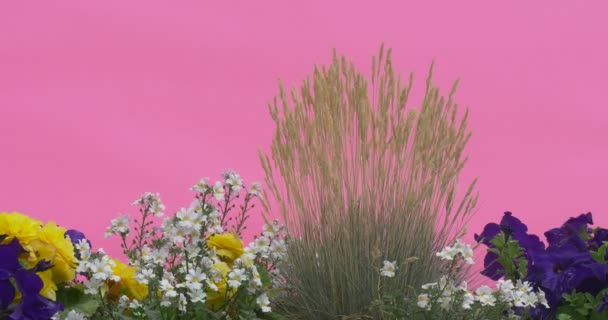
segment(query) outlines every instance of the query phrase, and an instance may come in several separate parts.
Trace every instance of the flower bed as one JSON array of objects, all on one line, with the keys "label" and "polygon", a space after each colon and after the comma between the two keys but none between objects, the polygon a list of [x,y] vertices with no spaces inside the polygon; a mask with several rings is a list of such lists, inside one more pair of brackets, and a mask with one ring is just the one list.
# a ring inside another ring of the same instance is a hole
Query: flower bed
[{"label": "flower bed", "polygon": [[[1,213],[0,219],[0,313],[7,319],[289,319],[288,315],[272,312],[275,304],[294,294],[279,267],[288,263],[285,230],[277,221],[264,225],[264,230],[247,246],[243,246],[241,235],[255,201],[262,189],[256,182],[247,188],[237,173],[226,171],[222,180],[210,185],[205,178],[193,187],[196,197],[188,208],[182,208],[175,215],[163,218],[164,206],[157,194],[146,193],[132,204],[139,208],[140,216],[134,219],[125,214],[115,218],[105,232],[106,237],[114,236],[119,240],[127,260],[123,262],[106,254],[102,249],[95,250],[85,235],[74,229],[67,230],[51,222],[43,223],[20,213]],[[508,211],[499,223],[489,223],[475,239],[488,248],[481,274],[496,282],[495,290],[485,285],[472,289],[463,278],[463,270],[474,263],[473,248],[457,239],[453,244],[436,253],[446,273],[435,281],[416,288],[385,289],[404,265],[417,263],[417,258],[406,261],[385,261],[376,270],[383,280],[378,284],[378,299],[368,306],[381,319],[608,319],[608,229],[592,228],[592,215],[588,213],[570,219],[560,227],[545,232],[547,246],[538,236],[529,234],[525,225]]]}]

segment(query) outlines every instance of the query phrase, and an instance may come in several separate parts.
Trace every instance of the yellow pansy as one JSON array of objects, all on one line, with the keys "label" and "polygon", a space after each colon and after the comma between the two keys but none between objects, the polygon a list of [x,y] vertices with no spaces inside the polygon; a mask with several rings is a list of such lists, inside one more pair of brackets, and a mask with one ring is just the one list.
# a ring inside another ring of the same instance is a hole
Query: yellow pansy
[{"label": "yellow pansy", "polygon": [[120,277],[119,282],[112,282],[109,287],[109,294],[111,299],[118,299],[123,293],[131,299],[142,300],[146,298],[148,294],[148,289],[147,285],[141,283],[136,280],[136,268],[125,264],[121,262],[117,259],[113,259],[116,265],[113,269],[113,274]]},{"label": "yellow pansy", "polygon": [[226,296],[227,284],[227,275],[231,270],[229,266],[224,262],[216,262],[211,268],[220,271],[222,275],[222,279],[218,282],[213,282],[217,287],[218,291],[209,290],[207,293],[207,306],[215,311],[219,310],[222,306],[225,300],[230,298],[235,294],[234,289]]},{"label": "yellow pansy", "polygon": [[38,272],[37,274],[43,282],[43,287],[40,292],[40,294],[50,300],[55,301],[56,299],[56,292],[58,288],[56,283],[52,280],[53,274],[52,270],[48,269],[50,270],[47,270],[42,272]]},{"label": "yellow pansy", "polygon": [[2,212],[0,214],[0,235],[6,235],[7,237],[4,241],[4,243],[10,241],[16,236],[22,245],[28,244],[31,240],[35,239],[42,224],[40,221],[31,218],[23,214],[15,212],[10,213]]},{"label": "yellow pansy", "polygon": [[29,246],[36,252],[38,261],[43,260],[49,261],[54,265],[51,269],[53,276],[53,280],[57,283],[72,281],[75,277],[75,269],[78,262],[75,256],[73,245],[69,239],[65,237],[66,229],[58,226],[53,222],[49,222],[40,229],[36,241],[32,241]]},{"label": "yellow pansy", "polygon": [[228,263],[232,263],[236,258],[240,257],[243,253],[243,245],[241,240],[235,235],[230,233],[214,235],[209,238],[207,242],[209,248],[215,248],[217,256],[223,261]]}]

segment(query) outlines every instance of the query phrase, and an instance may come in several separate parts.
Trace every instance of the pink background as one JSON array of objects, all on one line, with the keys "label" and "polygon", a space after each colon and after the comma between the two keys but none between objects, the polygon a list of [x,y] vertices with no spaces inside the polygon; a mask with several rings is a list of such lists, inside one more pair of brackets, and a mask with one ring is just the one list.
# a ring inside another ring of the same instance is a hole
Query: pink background
[{"label": "pink background", "polygon": [[533,232],[540,232],[576,214],[592,210],[598,223],[608,224],[607,182],[608,176],[608,115],[605,91],[608,68],[608,8],[605,1],[389,1],[277,1],[67,1],[1,1],[0,6],[0,211],[16,210],[83,230],[98,245],[117,253],[117,241],[102,239],[103,229],[117,212],[135,212],[129,203],[144,191],[159,191],[171,212],[190,203],[189,187],[202,176],[216,177],[223,168],[234,168],[248,181],[263,179],[256,150],[268,147],[274,127],[265,105],[276,93],[279,76],[292,86],[311,72],[314,63],[328,63],[333,47],[353,58],[366,72],[382,40],[394,50],[394,63],[404,74],[415,71],[419,91],[428,66],[435,58],[437,83],[447,90],[454,79],[462,78],[456,100],[471,107],[470,123],[474,133],[468,151],[470,158],[463,183],[478,175],[481,194],[477,215],[468,229],[477,233],[485,222],[497,220],[506,209],[528,221]]}]

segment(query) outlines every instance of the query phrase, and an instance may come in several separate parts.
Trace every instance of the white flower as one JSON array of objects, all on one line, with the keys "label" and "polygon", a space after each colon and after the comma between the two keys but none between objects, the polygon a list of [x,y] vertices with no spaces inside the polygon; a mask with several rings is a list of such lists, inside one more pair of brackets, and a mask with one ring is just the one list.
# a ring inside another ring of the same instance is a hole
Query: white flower
[{"label": "white flower", "polygon": [[262,312],[270,312],[271,310],[270,306],[270,302],[266,294],[267,293],[264,293],[261,295],[256,299],[257,305],[261,307]]},{"label": "white flower", "polygon": [[221,201],[223,198],[224,200],[224,191],[225,193],[224,187],[220,181],[216,181],[213,187],[213,196],[217,199],[215,200]]},{"label": "white flower", "polygon": [[109,227],[106,227],[104,234],[104,238],[108,238],[114,234],[114,232],[112,228],[112,226],[107,226]]},{"label": "white flower", "polygon": [[196,289],[190,289],[189,293],[188,293],[191,299],[191,302],[195,303],[198,302],[205,302],[206,297],[206,293],[201,289],[200,288]]},{"label": "white flower", "polygon": [[273,240],[270,247],[271,254],[271,258],[274,259],[281,259],[285,257],[287,252],[287,247],[284,240],[282,239],[278,239],[280,240]]},{"label": "white flower", "polygon": [[102,280],[92,278],[85,282],[84,281],[85,291],[84,289],[85,294],[93,295],[97,295],[98,294],[100,289],[103,285],[105,282]]},{"label": "white flower", "polygon": [[203,266],[206,268],[210,268],[212,267],[214,263],[213,260],[208,257],[203,257],[201,261]]},{"label": "white flower", "polygon": [[113,275],[113,269],[116,265],[114,261],[110,259],[107,255],[103,255],[101,258],[97,258],[89,262],[87,265],[90,271],[93,275],[92,278],[98,280],[110,280],[119,281],[120,277]]},{"label": "white flower", "polygon": [[382,276],[387,277],[393,277],[395,276],[395,272],[398,267],[396,265],[396,261],[391,262],[389,261],[384,261],[383,263],[383,267],[380,269],[381,273]]},{"label": "white flower", "polygon": [[67,315],[65,319],[66,320],[85,320],[87,319],[84,315],[79,313],[74,310],[71,310]]},{"label": "white flower", "polygon": [[148,284],[150,279],[154,278],[154,273],[152,269],[149,269],[144,268],[140,269],[136,276],[136,280],[141,283],[146,285]]},{"label": "white flower", "polygon": [[474,254],[473,250],[470,245],[467,244],[465,248],[461,253],[466,263],[471,264],[471,265],[475,263],[474,262],[473,258]]},{"label": "white flower", "polygon": [[143,195],[132,203],[134,205],[139,205],[144,206],[146,211],[151,213],[158,217],[163,216],[163,211],[166,209],[160,198],[160,196],[157,192],[156,194],[149,192],[145,192]]},{"label": "white flower", "polygon": [[207,275],[198,268],[191,268],[185,278],[186,279],[188,288],[192,290],[197,289],[201,289],[202,287],[202,282],[206,280],[207,279]]},{"label": "white flower", "polygon": [[166,279],[164,279],[160,281],[159,286],[162,292],[163,291],[164,292],[164,296],[168,298],[173,298],[177,296],[177,291],[176,293],[175,289],[171,283]]},{"label": "white flower", "polygon": [[548,302],[546,299],[545,292],[540,289],[538,289],[536,295],[537,293],[538,302],[546,308],[549,308]]},{"label": "white flower", "polygon": [[113,233],[117,233],[125,235],[129,233],[130,229],[129,228],[129,219],[128,215],[124,214],[123,214],[114,219],[111,220],[111,227],[110,227]]},{"label": "white flower", "polygon": [[443,260],[453,260],[455,256],[459,253],[458,251],[451,247],[446,247],[435,255],[437,255],[439,257]]},{"label": "white flower", "polygon": [[474,295],[468,292],[467,292],[463,295],[462,308],[465,309],[471,309],[472,304],[475,302],[475,298]]},{"label": "white flower", "polygon": [[525,294],[532,292],[533,290],[529,282],[527,281],[525,281],[517,280],[517,282],[516,286],[517,290],[523,293],[527,293]]},{"label": "white flower", "polygon": [[233,172],[231,172],[225,180],[226,184],[229,185],[233,194],[238,194],[242,188],[243,186],[243,181],[237,173]]},{"label": "white flower", "polygon": [[219,270],[215,268],[212,268],[210,271],[210,277],[213,282],[218,283],[222,281],[223,277],[222,272]]},{"label": "white flower", "polygon": [[497,288],[501,291],[504,292],[508,292],[512,291],[515,287],[512,282],[513,281],[500,279],[496,284]]},{"label": "white flower", "polygon": [[437,299],[437,303],[438,302],[441,309],[445,310],[449,310],[451,306],[453,301],[452,302],[453,299],[451,295],[444,292],[444,295],[443,295]]},{"label": "white flower", "polygon": [[191,190],[196,191],[202,194],[203,194],[210,190],[210,186],[208,184],[208,178],[203,178],[195,185],[191,188]]},{"label": "white flower", "polygon": [[437,287],[438,285],[438,283],[434,282],[436,283],[430,283],[424,284],[420,287],[425,290],[426,290]]},{"label": "white flower", "polygon": [[81,262],[83,260],[88,260],[91,254],[90,249],[91,249],[89,243],[86,239],[81,239],[74,245],[76,250],[78,251],[80,258]]},{"label": "white flower", "polygon": [[131,309],[135,309],[133,310],[141,308],[142,306],[138,301],[134,299],[135,300],[132,300],[129,304],[129,308]]},{"label": "white flower", "polygon": [[429,304],[430,300],[428,294],[420,294],[417,299],[417,303],[418,307],[431,310],[430,309],[430,305]]},{"label": "white flower", "polygon": [[129,305],[130,301],[130,299],[125,295],[121,295],[118,302],[119,307],[124,308],[125,308]]},{"label": "white flower", "polygon": [[276,220],[277,219],[273,220],[271,224],[265,224],[263,227],[264,235],[269,237],[273,237],[274,235],[279,233],[281,229],[281,226],[280,226],[278,221]]},{"label": "white flower", "polygon": [[188,302],[186,298],[183,294],[180,293],[179,295],[178,306],[178,310],[180,310],[182,312],[186,312],[187,310],[187,304]]},{"label": "white flower", "polygon": [[255,182],[251,184],[251,185],[249,188],[248,193],[254,196],[259,197],[261,193],[262,189],[261,183]]},{"label": "white flower", "polygon": [[154,263],[159,264],[165,263],[167,258],[169,254],[169,249],[167,248],[160,248],[162,249],[153,250],[151,253],[151,259]]},{"label": "white flower", "polygon": [[245,273],[245,269],[241,269],[237,268],[238,269],[233,269],[228,275],[228,285],[233,288],[238,288],[241,284],[244,281],[248,279],[247,275]]},{"label": "white flower", "polygon": [[482,306],[494,306],[496,299],[493,294],[492,289],[489,287],[484,285],[476,289],[475,293],[476,295],[476,300],[480,302]]},{"label": "white flower", "polygon": [[248,248],[245,248],[245,252],[240,256],[240,259],[242,263],[245,267],[251,268],[255,265],[254,264],[256,258],[255,254],[251,253],[252,252],[247,252],[247,249],[252,250]]},{"label": "white flower", "polygon": [[188,210],[184,208],[181,208],[176,215],[179,220],[178,225],[182,228],[187,231],[190,231],[196,227],[199,222],[200,224],[200,219],[195,211],[191,210]]}]

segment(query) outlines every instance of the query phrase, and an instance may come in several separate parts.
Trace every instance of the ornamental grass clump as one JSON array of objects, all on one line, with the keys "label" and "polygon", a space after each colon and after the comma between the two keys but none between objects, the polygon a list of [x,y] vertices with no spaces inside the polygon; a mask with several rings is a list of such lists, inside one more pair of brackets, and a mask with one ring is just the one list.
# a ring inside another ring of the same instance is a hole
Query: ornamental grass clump
[{"label": "ornamental grass clump", "polygon": [[330,67],[315,67],[313,76],[303,81],[299,89],[288,92],[280,85],[280,95],[268,106],[276,129],[269,154],[260,153],[269,194],[264,203],[267,213],[275,209],[281,213],[291,238],[288,250],[288,264],[282,267],[291,291],[280,305],[290,319],[360,319],[381,318],[372,312],[370,306],[378,297],[378,288],[381,283],[379,270],[384,260],[395,261],[399,270],[387,290],[417,288],[439,276],[442,263],[433,253],[450,243],[460,234],[477,201],[474,180],[461,197],[457,195],[459,175],[466,161],[464,149],[471,133],[467,130],[467,111],[462,116],[453,100],[456,83],[446,99],[432,83],[432,66],[426,81],[426,90],[419,109],[406,108],[412,87],[413,75],[405,82],[395,75],[390,52],[381,48],[378,57],[372,58],[371,87],[365,76],[356,69],[352,62],[334,53]]}]

